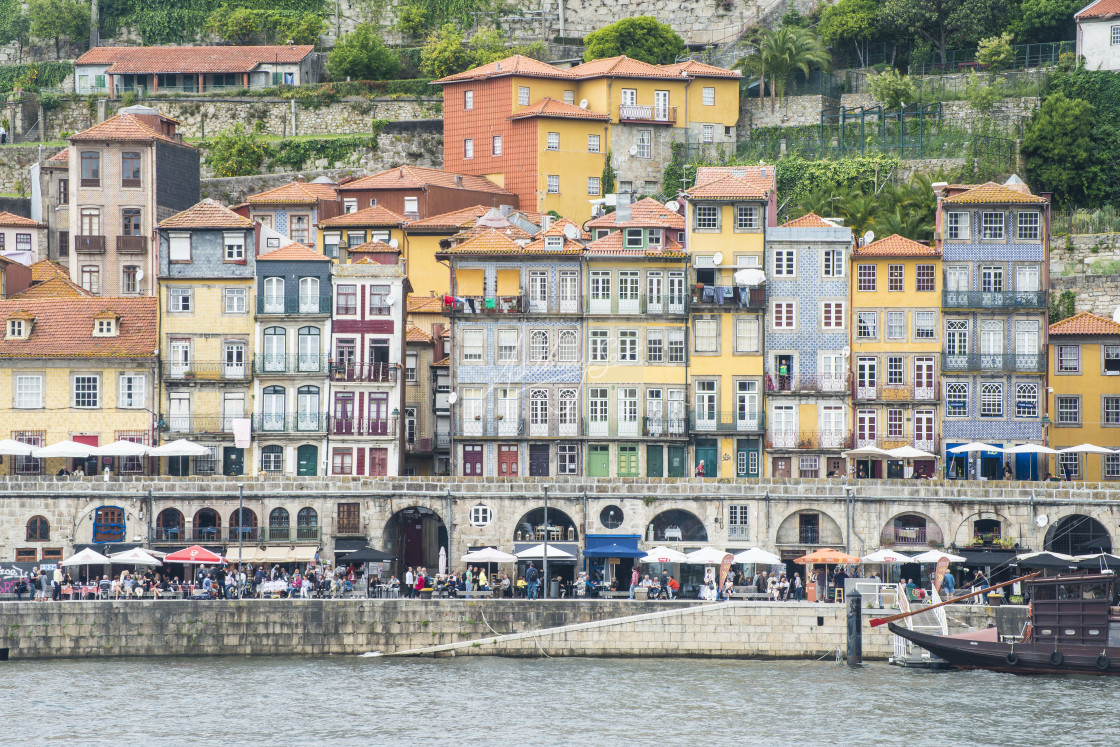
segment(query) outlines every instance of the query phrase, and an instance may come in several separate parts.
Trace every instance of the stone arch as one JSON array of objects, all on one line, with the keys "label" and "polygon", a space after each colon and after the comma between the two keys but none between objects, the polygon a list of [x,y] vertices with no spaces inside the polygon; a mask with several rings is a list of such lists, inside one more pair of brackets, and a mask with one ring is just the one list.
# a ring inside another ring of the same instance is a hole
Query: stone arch
[{"label": "stone arch", "polygon": [[168,507],[160,511],[156,519],[156,539],[160,541],[174,541],[182,538],[185,528],[185,519],[183,514],[178,508]]},{"label": "stone arch", "polygon": [[[408,567],[424,566],[431,574],[438,571],[439,548],[448,548],[448,529],[442,517],[436,510],[424,506],[414,505],[395,511],[385,525],[383,535],[383,549],[387,552],[395,555],[398,575],[402,575]],[[454,563],[449,553],[448,564]]]},{"label": "stone arch", "polygon": [[974,539],[978,536],[983,536],[985,543],[990,535],[991,540],[1004,539],[1012,536],[1013,523],[1006,515],[993,511],[978,511],[965,516],[958,522],[955,529],[952,533],[953,544],[958,547],[968,547],[974,545]]},{"label": "stone arch", "polygon": [[803,509],[792,512],[780,523],[776,537],[776,545],[782,545],[824,547],[844,547],[844,536],[839,523],[826,512],[813,509]]},{"label": "stone arch", "polygon": [[881,532],[880,544],[885,547],[904,547],[922,548],[944,546],[944,535],[936,521],[926,514],[916,511],[899,512],[886,522]]},{"label": "stone arch", "polygon": [[646,528],[645,537],[648,542],[680,541],[685,542],[708,542],[708,533],[702,520],[692,512],[682,509],[670,509],[659,513],[650,521]]},{"label": "stone arch", "polygon": [[213,542],[220,539],[221,529],[221,516],[214,508],[204,507],[195,512],[192,522],[192,534],[191,541],[196,542]]},{"label": "stone arch", "polygon": [[[531,510],[520,517],[512,531],[511,539],[518,541],[528,541],[543,540],[544,511],[543,506]],[[578,526],[567,513],[551,506],[548,512],[548,524],[553,527],[559,527],[560,536],[558,540],[553,536],[549,536],[550,541],[579,541],[579,535]]]},{"label": "stone arch", "polygon": [[241,508],[232,510],[229,519],[229,539],[232,541],[237,539],[239,534],[243,535],[245,540],[256,540],[258,531],[258,522],[256,513],[251,508]]},{"label": "stone arch", "polygon": [[1070,514],[1052,523],[1047,532],[1044,545],[1046,551],[1056,552],[1073,555],[1112,552],[1112,539],[1105,525],[1096,519],[1083,514]]}]

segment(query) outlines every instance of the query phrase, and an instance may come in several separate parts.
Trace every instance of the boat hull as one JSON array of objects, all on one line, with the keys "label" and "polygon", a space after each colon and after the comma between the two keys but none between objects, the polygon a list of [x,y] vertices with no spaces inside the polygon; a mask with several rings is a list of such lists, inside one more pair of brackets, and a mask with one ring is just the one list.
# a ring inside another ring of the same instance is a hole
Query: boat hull
[{"label": "boat hull", "polygon": [[1017,674],[1078,674],[1112,676],[1120,676],[1120,648],[1063,644],[1056,651],[1053,644],[1031,643],[1012,643],[933,635],[910,630],[894,623],[888,623],[891,632],[918,645],[960,669],[979,669]]}]

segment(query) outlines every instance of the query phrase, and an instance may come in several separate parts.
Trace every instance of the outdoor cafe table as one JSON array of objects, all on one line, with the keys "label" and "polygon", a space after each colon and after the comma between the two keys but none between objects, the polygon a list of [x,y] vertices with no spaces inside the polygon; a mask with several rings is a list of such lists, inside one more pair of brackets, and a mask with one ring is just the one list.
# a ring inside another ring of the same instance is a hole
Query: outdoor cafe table
[{"label": "outdoor cafe table", "polygon": [[266,581],[259,584],[258,591],[262,594],[280,594],[285,593],[288,589],[288,583],[281,580],[275,581]]}]

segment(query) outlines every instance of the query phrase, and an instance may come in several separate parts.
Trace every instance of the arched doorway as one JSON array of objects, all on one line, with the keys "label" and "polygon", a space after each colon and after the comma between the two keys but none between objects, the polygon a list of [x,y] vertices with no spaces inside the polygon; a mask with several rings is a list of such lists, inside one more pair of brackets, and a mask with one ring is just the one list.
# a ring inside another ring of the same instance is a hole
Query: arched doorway
[{"label": "arched doorway", "polygon": [[[396,512],[387,522],[384,532],[384,550],[396,556],[396,573],[401,579],[408,567],[424,567],[433,574],[438,571],[439,552],[441,547],[446,548],[448,544],[448,535],[446,526],[440,515],[428,508],[413,506]],[[449,564],[455,562],[449,557]]]},{"label": "arched doorway", "polygon": [[220,539],[221,521],[219,514],[212,508],[204,508],[196,512],[193,521],[193,530],[191,542],[215,542]]},{"label": "arched doorway", "polygon": [[646,531],[646,542],[660,543],[665,542],[706,542],[708,538],[706,529],[702,521],[692,513],[681,509],[671,509],[658,514],[648,525]]},{"label": "arched doorway", "polygon": [[909,548],[914,550],[937,546],[943,543],[943,535],[939,526],[930,518],[924,515],[916,513],[905,513],[892,518],[884,527],[881,533],[880,542],[882,546],[902,548],[903,553]]},{"label": "arched doorway", "polygon": [[1113,551],[1109,533],[1103,524],[1089,516],[1075,514],[1063,518],[1054,524],[1047,533],[1045,543],[1045,550],[1071,555],[1079,555]]},{"label": "arched doorway", "polygon": [[154,541],[165,542],[172,542],[180,540],[183,534],[184,518],[182,512],[174,508],[166,508],[157,515]]},{"label": "arched doorway", "polygon": [[776,536],[776,544],[779,549],[779,555],[784,564],[787,577],[792,580],[794,575],[800,575],[806,582],[805,567],[793,561],[798,558],[816,549],[828,547],[839,549],[844,548],[844,536],[838,523],[826,513],[813,510],[801,510],[788,515],[779,526]]},{"label": "arched doorway", "polygon": [[[550,507],[546,519],[543,505],[526,513],[517,521],[513,529],[514,550],[517,554],[541,546],[547,537],[549,545],[549,577],[553,579],[559,578],[566,587],[575,579],[575,570],[580,551],[578,526],[566,512]],[[518,565],[517,572],[522,575],[527,571],[529,561],[541,572],[543,583],[543,551],[532,557],[525,557]],[[556,557],[557,551],[565,553],[570,557]]]},{"label": "arched doorway", "polygon": [[[542,542],[545,538],[545,524],[544,509],[541,507],[524,514],[515,525],[513,540],[517,542]],[[575,522],[563,511],[553,508],[548,509],[548,541],[563,542],[578,542],[579,536]]]}]

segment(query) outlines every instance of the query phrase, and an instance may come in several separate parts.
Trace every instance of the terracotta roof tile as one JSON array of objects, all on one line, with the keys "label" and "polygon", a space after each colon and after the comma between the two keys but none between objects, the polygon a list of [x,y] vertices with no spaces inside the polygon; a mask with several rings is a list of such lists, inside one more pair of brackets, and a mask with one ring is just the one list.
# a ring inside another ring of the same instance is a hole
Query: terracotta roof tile
[{"label": "terracotta roof tile", "polygon": [[[14,313],[27,313],[35,319],[29,339],[25,340],[0,339],[0,358],[151,358],[158,344],[157,325],[158,298],[103,298],[85,298],[11,299],[0,302],[0,319],[7,319]],[[116,337],[93,337],[94,318],[105,311],[111,311],[120,316],[119,333]]]},{"label": "terracotta roof tile", "polygon": [[780,226],[782,228],[838,228],[836,224],[827,221],[814,213],[809,213],[798,218],[788,221]]},{"label": "terracotta roof tile", "polygon": [[747,181],[730,175],[725,176],[699,184],[689,189],[687,193],[690,198],[695,199],[726,200],[739,200],[746,199],[763,200],[767,198],[766,191]]},{"label": "terracotta roof tile", "polygon": [[934,247],[895,234],[888,237],[877,240],[863,247],[856,248],[852,253],[852,257],[937,257],[941,256],[939,251]]},{"label": "terracotta roof tile", "polygon": [[348,213],[324,220],[319,222],[320,227],[326,228],[347,227],[387,226],[401,226],[407,221],[404,217],[379,205],[374,205],[352,213]]},{"label": "terracotta roof tile", "polygon": [[480,176],[460,174],[440,169],[407,165],[404,165],[363,177],[339,186],[339,191],[343,193],[356,190],[391,189],[416,189],[428,186],[436,186],[499,194],[512,194],[490,180]]},{"label": "terracotta roof tile", "polygon": [[1082,312],[1073,316],[1050,325],[1049,330],[1050,335],[1120,335],[1120,323],[1093,314],[1089,312]]},{"label": "terracotta roof tile", "polygon": [[160,222],[159,227],[166,229],[249,229],[254,225],[252,221],[232,211],[213,199],[207,198],[189,208],[170,217]]},{"label": "terracotta roof tile", "polygon": [[672,71],[679,75],[682,71],[691,76],[698,77],[718,77],[739,78],[743,76],[738,71],[721,68],[716,66],[693,60],[687,60],[683,62],[660,66]]},{"label": "terracotta roof tile", "polygon": [[541,232],[541,235],[546,236],[566,235],[564,230],[568,225],[573,226],[580,231],[580,238],[586,239],[590,239],[590,234],[582,229],[577,223],[567,218],[562,217],[553,221],[549,228]]},{"label": "terracotta roof tile", "polygon": [[523,253],[541,253],[559,255],[570,255],[582,253],[584,245],[580,242],[564,238],[559,249],[548,247],[547,237],[542,237],[524,246]]},{"label": "terracotta roof tile", "polygon": [[372,240],[345,250],[350,254],[361,253],[394,253],[399,254],[402,250],[398,247],[394,248],[387,243],[380,240]]},{"label": "terracotta roof tile", "polygon": [[776,188],[776,167],[772,165],[755,165],[751,166],[730,166],[726,167],[710,166],[700,166],[697,170],[694,189],[723,178],[727,176],[731,176],[754,187],[761,192],[774,192]]},{"label": "terracotta roof tile", "polygon": [[617,211],[606,214],[587,223],[588,228],[659,227],[677,229],[685,229],[685,218],[678,213],[669,210],[662,204],[651,198],[645,198],[631,205],[631,219],[627,221],[617,222]]},{"label": "terracotta roof tile", "polygon": [[0,226],[35,228],[39,228],[43,226],[36,221],[4,211],[0,213]]},{"label": "terracotta roof tile", "polygon": [[264,254],[258,254],[257,259],[264,261],[319,261],[330,262],[330,258],[298,242],[294,242]]},{"label": "terracotta roof tile", "polygon": [[521,55],[513,56],[439,79],[436,84],[512,75],[555,78],[563,78],[570,77],[567,71],[541,61]]},{"label": "terracotta roof tile", "polygon": [[97,47],[90,50],[76,60],[74,65],[109,65],[108,72],[112,74],[195,73],[248,73],[263,63],[299,63],[315,49],[309,45],[274,45],[270,46],[203,46]]},{"label": "terracotta roof tile", "polygon": [[1043,204],[1047,201],[1043,197],[1015,190],[993,182],[989,182],[947,198],[941,202],[948,204]]},{"label": "terracotta roof tile", "polygon": [[295,181],[258,194],[248,196],[245,202],[251,205],[308,204],[314,204],[321,200],[333,201],[338,199],[335,187],[325,184]]},{"label": "terracotta roof tile", "polygon": [[669,66],[656,65],[622,55],[613,57],[597,59],[570,68],[567,72],[570,77],[585,78],[609,76],[624,77],[638,77],[661,78],[681,77],[679,70],[674,70]]},{"label": "terracotta roof tile", "polygon": [[67,163],[69,160],[69,148],[65,148],[46,160],[50,163]]},{"label": "terracotta roof tile", "polygon": [[523,251],[523,247],[504,233],[494,229],[489,230],[465,241],[447,250],[441,251],[441,253],[463,254],[486,254],[509,253],[519,253]]},{"label": "terracotta roof tile", "polygon": [[[193,148],[190,144],[180,142],[152,128],[149,124],[133,114],[127,113],[118,114],[70,137],[70,142],[95,141],[107,141],[152,142],[157,140]],[[169,119],[160,115],[162,119]]]},{"label": "terracotta roof tile", "polygon": [[32,272],[32,283],[43,282],[57,276],[69,277],[68,269],[59,263],[44,259],[36,262],[30,265]]},{"label": "terracotta roof tile", "polygon": [[413,325],[408,325],[406,332],[406,342],[413,343],[433,343],[433,337],[419,328]]},{"label": "terracotta roof tile", "polygon": [[63,272],[40,281],[34,281],[30,287],[19,293],[10,297],[13,299],[73,298],[85,298],[94,297],[93,295],[66,277]]},{"label": "terracotta roof tile", "polygon": [[474,227],[476,221],[490,210],[489,206],[478,205],[409,222],[405,231],[418,228],[450,229]]},{"label": "terracotta roof tile", "polygon": [[442,359],[432,364],[433,366],[440,367],[449,367],[449,356],[447,356]]},{"label": "terracotta roof tile", "polygon": [[1120,0],[1100,0],[1091,4],[1075,15],[1075,19],[1084,19],[1107,18],[1120,14]]},{"label": "terracotta roof tile", "polygon": [[585,119],[593,119],[606,121],[610,119],[609,115],[582,108],[573,104],[569,104],[550,97],[545,97],[536,103],[514,113],[508,119],[518,119],[534,117],[547,117]]},{"label": "terracotta roof tile", "polygon": [[681,244],[672,239],[668,239],[664,248],[627,249],[623,247],[623,237],[621,232],[615,231],[602,238],[596,240],[585,246],[585,252],[589,255],[600,255],[646,257],[684,258],[688,257]]},{"label": "terracotta roof tile", "polygon": [[442,298],[434,296],[412,296],[410,295],[407,300],[407,312],[412,313],[443,313],[443,308]]},{"label": "terracotta roof tile", "polygon": [[511,224],[507,226],[499,228],[483,225],[476,225],[458,232],[452,237],[458,244],[486,233],[491,230],[495,230],[514,240],[524,239],[525,240],[531,240],[534,236],[517,225]]}]

